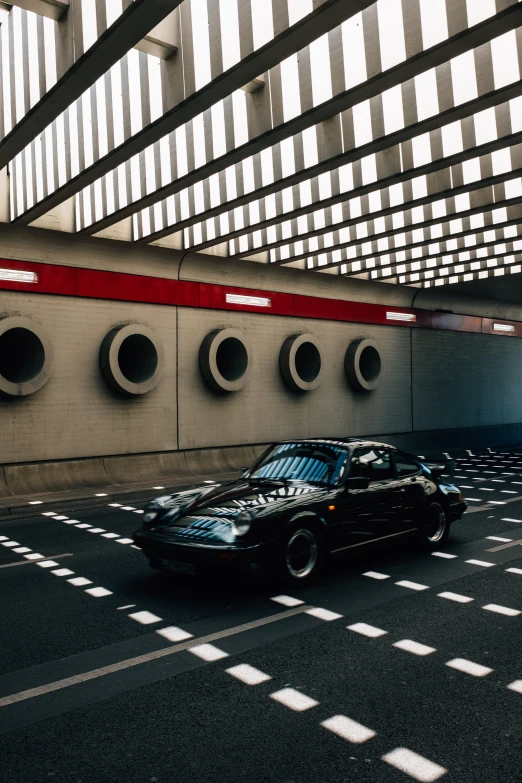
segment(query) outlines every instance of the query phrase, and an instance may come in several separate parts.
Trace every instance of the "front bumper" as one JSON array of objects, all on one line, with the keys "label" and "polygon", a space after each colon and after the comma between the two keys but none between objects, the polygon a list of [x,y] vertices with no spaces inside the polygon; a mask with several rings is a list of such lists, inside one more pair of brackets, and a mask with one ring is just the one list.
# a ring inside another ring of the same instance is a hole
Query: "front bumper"
[{"label": "front bumper", "polygon": [[233,567],[248,571],[254,571],[264,566],[275,549],[274,545],[267,542],[240,546],[214,544],[190,543],[186,542],[180,543],[166,537],[155,536],[144,530],[140,530],[133,534],[134,544],[140,548],[148,559],[151,566],[160,570],[171,570],[188,573],[207,570],[218,567]]},{"label": "front bumper", "polygon": [[468,502],[462,501],[457,503],[450,505],[449,510],[450,520],[454,521],[461,518],[466,511],[468,507]]}]

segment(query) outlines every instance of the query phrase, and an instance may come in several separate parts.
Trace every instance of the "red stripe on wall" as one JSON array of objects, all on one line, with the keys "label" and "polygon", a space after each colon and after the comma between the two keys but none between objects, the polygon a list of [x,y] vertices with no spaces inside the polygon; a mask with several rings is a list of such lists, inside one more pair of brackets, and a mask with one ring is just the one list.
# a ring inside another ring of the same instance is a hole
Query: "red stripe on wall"
[{"label": "red stripe on wall", "polygon": [[[156,277],[48,264],[0,259],[0,268],[34,272],[38,278],[34,283],[0,280],[0,290],[19,291],[152,304],[245,312],[325,320],[443,330],[522,337],[522,322],[500,320],[444,312],[413,309],[277,292],[241,288]],[[252,302],[239,302],[227,301],[227,294],[243,297],[254,297],[270,301],[266,306],[259,306]],[[389,314],[415,315],[415,320],[398,320]],[[514,327],[509,331],[494,330],[494,323]]]}]

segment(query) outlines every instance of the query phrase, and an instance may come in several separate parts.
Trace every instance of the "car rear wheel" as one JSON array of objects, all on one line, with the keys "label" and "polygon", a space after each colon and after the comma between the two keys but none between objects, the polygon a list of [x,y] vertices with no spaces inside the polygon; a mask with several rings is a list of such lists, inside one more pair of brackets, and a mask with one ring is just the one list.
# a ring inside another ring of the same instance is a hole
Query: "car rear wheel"
[{"label": "car rear wheel", "polygon": [[317,577],[324,563],[324,545],[320,529],[314,522],[303,520],[296,523],[288,530],[279,554],[279,571],[287,583],[298,585],[307,584]]},{"label": "car rear wheel", "polygon": [[433,550],[441,546],[447,541],[450,531],[450,525],[447,514],[442,506],[438,503],[431,503],[424,513],[418,532],[418,538],[424,547]]}]

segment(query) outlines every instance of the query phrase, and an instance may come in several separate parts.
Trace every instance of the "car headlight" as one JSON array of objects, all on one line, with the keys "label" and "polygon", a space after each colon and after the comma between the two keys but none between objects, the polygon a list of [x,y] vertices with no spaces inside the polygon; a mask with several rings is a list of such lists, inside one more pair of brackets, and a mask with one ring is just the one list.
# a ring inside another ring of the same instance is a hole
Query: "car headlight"
[{"label": "car headlight", "polygon": [[155,510],[150,510],[145,512],[143,518],[144,523],[149,523],[153,521],[158,515],[158,510],[154,509]]},{"label": "car headlight", "polygon": [[244,511],[239,513],[231,523],[232,530],[236,536],[240,537],[245,535],[249,532],[253,518],[253,514],[246,511]]}]

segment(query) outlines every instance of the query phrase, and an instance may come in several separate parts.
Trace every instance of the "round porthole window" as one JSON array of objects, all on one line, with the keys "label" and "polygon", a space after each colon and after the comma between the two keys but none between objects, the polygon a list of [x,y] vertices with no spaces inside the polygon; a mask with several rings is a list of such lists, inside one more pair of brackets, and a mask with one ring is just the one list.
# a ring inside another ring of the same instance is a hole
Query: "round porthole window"
[{"label": "round porthole window", "polygon": [[302,334],[292,336],[286,339],[281,349],[279,358],[280,370],[283,378],[289,387],[296,391],[310,391],[316,389],[322,381],[324,370],[324,359],[322,349],[320,344],[313,334]]},{"label": "round porthole window", "polygon": [[104,339],[100,348],[99,359],[102,374],[109,386],[120,393],[131,396],[144,394],[152,390],[160,381],[163,370],[163,350],[159,341],[153,331],[146,327],[136,324],[111,329]]},{"label": "round porthole window", "polygon": [[5,395],[15,397],[28,395],[38,390],[46,383],[50,376],[53,362],[53,351],[51,343],[43,329],[30,318],[19,316],[13,316],[0,319],[0,392]]},{"label": "round porthole window", "polygon": [[199,363],[202,376],[209,387],[222,392],[233,392],[242,389],[245,385],[248,379],[251,364],[249,347],[243,335],[237,330],[229,328],[212,331],[206,336],[201,345],[199,355]]},{"label": "round porthole window", "polygon": [[378,344],[372,339],[367,338],[354,341],[349,345],[345,358],[345,369],[346,375],[352,387],[358,391],[372,391],[378,387],[381,381],[383,369],[383,362]]}]

